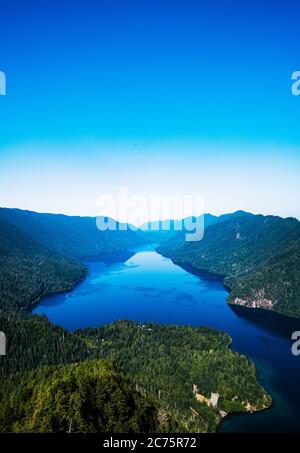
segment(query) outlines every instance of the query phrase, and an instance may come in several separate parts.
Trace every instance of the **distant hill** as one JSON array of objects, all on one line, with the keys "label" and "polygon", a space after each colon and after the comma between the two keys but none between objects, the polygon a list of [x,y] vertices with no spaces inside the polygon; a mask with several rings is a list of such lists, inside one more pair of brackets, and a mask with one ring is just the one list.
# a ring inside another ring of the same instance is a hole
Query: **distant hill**
[{"label": "distant hill", "polygon": [[166,220],[160,220],[147,222],[143,224],[137,229],[137,233],[143,238],[155,242],[162,243],[166,243],[173,240],[180,241],[184,241],[186,233],[193,232],[195,231],[195,222],[198,222],[206,227],[214,223],[218,222],[220,218],[216,216],[209,214],[204,214],[198,217],[191,216],[181,219],[174,220],[170,219]]},{"label": "distant hill", "polygon": [[[51,324],[45,317],[33,315],[22,309],[52,292],[70,289],[87,271],[77,258],[84,252],[91,251],[96,259],[109,237],[108,250],[120,253],[126,245],[138,242],[135,233],[126,234],[119,240],[105,233],[99,237],[93,220],[84,219],[3,209],[0,216],[0,328],[7,336],[7,355],[1,358],[0,379],[0,431],[26,432],[91,431],[136,432],[140,431],[195,432],[214,432],[224,412],[258,410],[269,406],[271,399],[259,385],[255,376],[255,367],[244,358],[228,349],[230,338],[225,334],[204,328],[149,325],[143,326],[139,323],[121,322],[99,328],[71,333]],[[208,215],[206,219],[206,232],[219,225],[254,216],[242,215],[216,223],[216,218]],[[211,407],[208,403],[211,392],[221,391],[218,407]],[[128,374],[128,378],[108,362],[98,362],[102,359],[114,359]],[[282,251],[282,261],[292,258],[288,248]],[[281,269],[270,260],[272,271],[281,274]],[[99,246],[92,245],[95,229],[97,238]],[[193,394],[193,384],[197,385],[201,394]],[[89,232],[88,240],[83,244],[84,232]],[[68,234],[72,240],[68,244]]]},{"label": "distant hill", "polygon": [[85,276],[86,272],[85,267],[79,262],[63,256],[45,247],[24,233],[7,221],[0,218],[0,309],[4,309],[11,310],[17,308],[23,308],[38,301],[42,297],[50,293],[69,289],[79,280]]},{"label": "distant hill", "polygon": [[178,222],[182,222],[180,219],[179,221],[173,220],[159,220],[155,221],[150,221],[143,224],[135,231],[143,239],[155,242],[162,243],[167,241],[175,237],[179,234],[178,227]]},{"label": "distant hill", "polygon": [[151,239],[156,242],[169,244],[175,243],[178,245],[180,243],[184,244],[186,240],[186,234],[196,233],[196,225],[197,223],[202,232],[211,225],[221,222],[230,218],[243,216],[244,215],[253,215],[244,211],[236,211],[236,212],[218,216],[207,213],[197,217],[193,216],[187,217],[181,220],[173,221],[175,220],[168,220],[144,223],[137,231],[143,237],[146,239]]},{"label": "distant hill", "polygon": [[76,258],[102,256],[112,252],[123,252],[129,248],[143,243],[146,239],[143,239],[130,229],[124,230],[119,230],[120,223],[117,222],[117,228],[115,231],[111,230],[101,231],[97,228],[96,221],[96,217],[89,217],[69,216],[58,214],[39,213],[17,209],[0,208],[0,218],[4,219],[12,224],[24,233],[44,246],[60,254]]},{"label": "distant hill", "polygon": [[161,254],[171,257],[175,262],[189,264],[197,268],[225,275],[224,284],[231,289],[229,300],[232,303],[253,307],[272,309],[281,313],[293,316],[300,316],[300,222],[292,217],[284,219],[279,217],[248,214],[239,212],[230,215],[221,216],[219,221],[207,227],[203,239],[196,242],[185,242],[176,238],[158,249]]}]

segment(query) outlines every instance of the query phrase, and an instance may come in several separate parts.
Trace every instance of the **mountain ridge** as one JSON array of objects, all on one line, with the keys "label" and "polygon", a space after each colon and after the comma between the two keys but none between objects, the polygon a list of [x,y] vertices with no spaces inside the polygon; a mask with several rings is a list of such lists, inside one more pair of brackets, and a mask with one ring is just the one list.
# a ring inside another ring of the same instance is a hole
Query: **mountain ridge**
[{"label": "mountain ridge", "polygon": [[[67,216],[63,214],[57,214],[39,213],[32,211],[24,211],[20,209],[0,208],[0,218],[6,220],[44,246],[56,252],[66,256],[79,259],[83,257],[104,256],[108,253],[118,251],[123,252],[131,247],[141,244],[146,241],[142,239],[129,228],[126,231],[121,229],[100,231],[96,225],[97,217]],[[107,219],[116,222],[118,229],[121,224],[107,217]]]},{"label": "mountain ridge", "polygon": [[[119,393],[111,399],[100,392],[77,400],[78,392],[74,389],[73,368],[83,369],[87,381],[75,381],[81,392],[81,384],[89,385],[94,375],[92,359],[113,359],[122,367],[134,385],[125,392],[130,401],[137,401],[138,411],[145,407],[143,398],[145,391],[155,403],[151,410],[156,411],[157,416],[148,418],[143,429],[150,433],[158,421],[163,432],[210,432],[215,430],[225,412],[247,411],[264,409],[271,404],[271,400],[256,380],[254,365],[244,357],[229,350],[229,336],[220,332],[205,328],[198,329],[187,326],[161,326],[152,324],[147,326],[125,321],[98,328],[72,333],[50,323],[46,318],[31,314],[21,309],[53,291],[68,289],[77,280],[84,277],[85,268],[75,256],[63,255],[55,249],[48,247],[0,216],[0,325],[8,336],[8,354],[3,359],[3,366],[0,373],[1,385],[0,398],[1,402],[0,421],[1,429],[9,431],[67,431],[73,419],[68,405],[75,400],[88,410],[76,415],[76,430],[85,430],[88,422],[90,430],[127,429],[120,419],[114,417],[114,412],[122,402],[123,396]],[[195,382],[208,400],[210,391],[221,390],[220,407],[212,408],[205,402],[198,401],[192,390]],[[50,400],[43,397],[48,388],[59,390],[58,406],[53,405],[53,412],[50,418],[43,408]],[[88,417],[102,411],[103,403],[111,406],[107,424],[99,425]],[[50,367],[46,373],[50,380],[41,387],[38,376],[44,376],[42,367]],[[159,373],[150,374],[155,368],[158,356],[154,351],[160,351],[159,359],[164,366]],[[131,411],[135,427],[137,422],[134,404],[128,403],[127,416]],[[68,393],[66,400],[61,399],[61,384]],[[190,407],[195,408],[200,415],[193,420]],[[41,411],[40,423],[34,415],[39,407]],[[195,360],[192,367],[187,357],[187,345],[191,359]],[[11,403],[16,400],[20,402],[16,411]],[[136,365],[141,372],[140,376],[135,376]],[[163,395],[161,400],[158,392],[163,386]],[[145,364],[143,372],[140,363],[143,359]],[[58,421],[55,417],[58,413],[63,415]],[[174,385],[168,390],[171,377]],[[213,379],[218,371],[218,380]],[[239,394],[238,403],[234,398]],[[21,393],[24,384],[25,394]],[[62,237],[67,240],[68,234]],[[21,381],[22,389],[18,390]],[[223,374],[225,368],[229,371]]]},{"label": "mountain ridge", "polygon": [[189,264],[196,268],[224,275],[224,285],[230,289],[229,302],[249,307],[271,309],[290,316],[300,316],[300,287],[299,283],[300,279],[300,223],[297,219],[289,217],[284,219],[278,216],[267,216],[250,214],[239,216],[230,216],[221,222],[217,222],[205,229],[204,237],[201,241],[195,242],[172,241],[158,248],[158,252],[171,258],[175,262]]}]

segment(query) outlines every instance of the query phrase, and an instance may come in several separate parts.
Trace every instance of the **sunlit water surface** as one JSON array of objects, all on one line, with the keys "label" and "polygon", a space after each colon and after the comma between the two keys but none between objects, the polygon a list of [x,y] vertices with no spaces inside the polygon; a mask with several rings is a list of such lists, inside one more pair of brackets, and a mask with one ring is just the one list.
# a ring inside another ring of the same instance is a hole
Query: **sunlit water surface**
[{"label": "sunlit water surface", "polygon": [[259,381],[273,397],[274,403],[271,409],[251,415],[237,415],[225,418],[220,430],[224,432],[248,431],[253,432],[300,431],[300,357],[293,356],[291,352],[291,336],[293,331],[300,330],[300,321],[283,317],[270,312],[229,306],[226,302],[228,294],[219,277],[203,273],[194,274],[174,264],[170,259],[162,257],[154,249],[154,244],[139,249],[125,262],[106,264],[99,262],[88,262],[89,276],[71,291],[46,298],[33,309],[34,313],[40,314],[44,313],[52,322],[72,331],[76,329],[100,325],[121,319],[202,326],[208,326],[226,331],[232,338],[232,348],[245,354],[255,362]]}]

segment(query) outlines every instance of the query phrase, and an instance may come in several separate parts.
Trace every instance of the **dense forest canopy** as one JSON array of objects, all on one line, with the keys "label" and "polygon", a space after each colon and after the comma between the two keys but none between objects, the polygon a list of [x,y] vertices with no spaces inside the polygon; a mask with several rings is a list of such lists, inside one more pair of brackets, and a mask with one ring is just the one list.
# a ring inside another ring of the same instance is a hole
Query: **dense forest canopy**
[{"label": "dense forest canopy", "polygon": [[[229,350],[230,339],[227,334],[203,327],[167,326],[120,321],[107,326],[71,333],[50,323],[46,318],[30,314],[24,309],[52,292],[67,290],[86,275],[86,269],[78,257],[89,255],[95,259],[103,259],[113,253],[129,254],[128,248],[147,240],[135,232],[110,232],[101,236],[95,226],[95,219],[39,214],[16,210],[0,209],[0,329],[7,334],[7,356],[0,358],[0,429],[4,431],[117,431],[214,432],[224,414],[239,411],[253,411],[267,408],[271,403],[271,399],[257,382],[254,365],[241,355]],[[177,262],[225,275],[225,284],[231,289],[230,302],[237,303],[243,301],[250,305],[271,299],[273,309],[285,314],[300,315],[299,258],[300,235],[299,222],[295,219],[283,219],[271,216],[258,216],[242,212],[219,216],[204,215],[205,235],[201,242],[184,242],[184,232],[163,236],[166,242],[158,250]]]},{"label": "dense forest canopy", "polygon": [[[156,396],[163,405],[172,415],[179,425],[179,432],[193,431],[208,432],[215,431],[222,412],[247,411],[250,406],[253,411],[268,407],[272,401],[256,380],[255,369],[254,365],[241,355],[229,350],[230,338],[227,334],[204,327],[161,325],[150,323],[143,324],[135,322],[120,321],[115,323],[95,329],[88,329],[77,332],[81,339],[87,339],[89,345],[99,350],[100,357],[110,358],[120,365],[134,381],[144,393]],[[217,408],[213,408],[204,403],[197,400],[197,393],[210,399],[212,393],[219,394],[219,398]],[[191,416],[194,410],[199,415],[195,419]]]},{"label": "dense forest canopy", "polygon": [[[254,411],[268,407],[272,401],[256,380],[254,365],[241,355],[233,352],[228,348],[230,339],[227,334],[207,328],[196,328],[185,326],[161,326],[157,324],[143,324],[126,321],[121,321],[96,329],[88,329],[71,333],[53,325],[44,318],[28,314],[0,316],[0,324],[9,338],[7,355],[1,358],[0,393],[0,429],[11,430],[39,431],[43,429],[53,431],[64,431],[71,414],[64,414],[72,397],[73,384],[68,382],[64,388],[67,395],[64,401],[41,399],[37,396],[46,393],[60,392],[59,381],[66,378],[69,368],[59,367],[52,376],[52,367],[59,364],[86,363],[85,374],[97,367],[97,361],[89,368],[90,360],[108,359],[117,365],[118,374],[122,369],[126,374],[129,383],[128,392],[134,389],[133,399],[144,397],[155,413],[155,430],[169,432],[214,432],[224,412],[246,411],[250,409]],[[217,407],[213,408],[206,402],[198,402],[196,393],[210,399],[212,392],[220,395]],[[106,427],[95,428],[94,420],[87,430],[99,429],[110,430],[115,418],[107,420]],[[78,424],[73,426],[74,430],[83,429],[86,412],[81,412]],[[118,407],[121,403],[117,391],[107,404]],[[153,430],[153,419],[148,419],[149,425],[143,424],[143,429],[149,432]],[[40,425],[34,417],[38,407],[42,412],[42,420]],[[89,397],[90,405],[88,410],[92,411],[93,397]],[[57,385],[53,387],[51,381],[53,377]],[[45,370],[51,370],[46,372],[38,370],[46,366]],[[81,404],[86,408],[85,397]],[[42,410],[47,403],[47,412]],[[193,391],[196,384],[198,392]],[[120,429],[124,429],[124,425],[119,425]],[[49,387],[46,381],[49,376]],[[94,411],[100,410],[98,405]],[[97,400],[101,407],[102,402]]]},{"label": "dense forest canopy", "polygon": [[152,432],[158,430],[157,410],[151,399],[140,394],[135,387],[125,375],[114,367],[110,361],[88,361],[75,364],[48,367],[35,369],[28,373],[19,374],[12,377],[0,388],[0,432],[127,432]]},{"label": "dense forest canopy", "polygon": [[85,267],[78,261],[63,256],[47,248],[40,244],[8,222],[0,218],[0,309],[13,310],[17,308],[24,308],[31,304],[36,302],[49,293],[70,289],[76,282],[84,277],[86,273]]},{"label": "dense forest canopy", "polygon": [[[110,230],[100,231],[97,227],[96,217],[91,217],[69,216],[58,214],[50,214],[27,211],[16,209],[0,208],[0,218],[4,219],[12,224],[24,233],[47,248],[65,256],[78,258],[83,257],[104,257],[109,252],[121,252],[131,247],[144,243],[145,239],[142,238],[129,228],[123,230],[119,228],[120,223],[116,222],[116,230]],[[107,219],[108,222],[113,219]]]}]

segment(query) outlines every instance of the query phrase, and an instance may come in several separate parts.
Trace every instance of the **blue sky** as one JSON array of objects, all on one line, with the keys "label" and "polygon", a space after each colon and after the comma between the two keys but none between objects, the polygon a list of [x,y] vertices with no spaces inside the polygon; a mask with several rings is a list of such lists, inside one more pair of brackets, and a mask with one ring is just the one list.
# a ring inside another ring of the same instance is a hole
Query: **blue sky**
[{"label": "blue sky", "polygon": [[298,176],[300,169],[300,98],[291,95],[291,74],[300,68],[298,22],[300,7],[297,1],[248,2],[234,1],[119,1],[113,0],[57,1],[11,0],[2,3],[0,21],[0,70],[5,71],[7,79],[7,96],[0,96],[0,205],[41,211],[86,214],[97,214],[96,199],[103,191],[112,192],[121,184],[134,193],[204,193],[206,210],[216,213],[242,209],[258,212],[300,217]]}]

